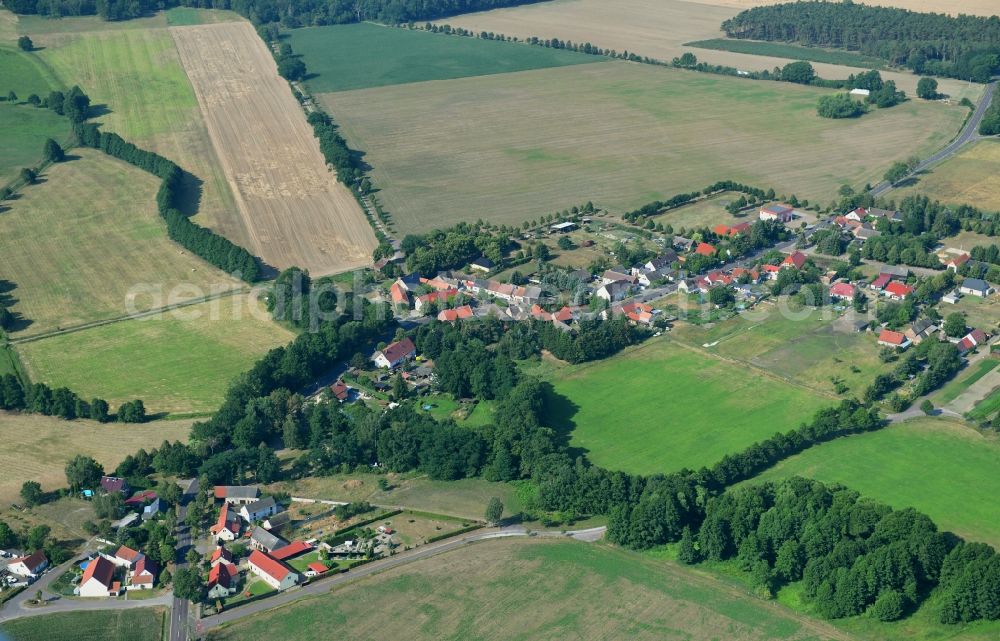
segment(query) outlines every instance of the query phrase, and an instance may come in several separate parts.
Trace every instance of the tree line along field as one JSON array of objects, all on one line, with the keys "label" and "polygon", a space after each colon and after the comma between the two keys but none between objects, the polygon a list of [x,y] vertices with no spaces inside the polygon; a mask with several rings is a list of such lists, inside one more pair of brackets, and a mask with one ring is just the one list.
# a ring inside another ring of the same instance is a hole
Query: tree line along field
[{"label": "tree line along field", "polygon": [[313,133],[285,80],[279,76],[272,54],[248,22],[229,23],[171,28],[170,32],[176,44],[184,70],[191,81],[212,142],[231,187],[251,240],[247,247],[267,263],[281,269],[295,265],[309,270],[315,276],[345,271],[369,265],[376,242],[373,231],[348,187],[336,181],[336,176],[329,171]]},{"label": "tree line along field", "polygon": [[715,463],[725,455],[736,452],[779,431],[787,431],[810,419],[817,409],[835,404],[835,399],[766,375],[764,371],[721,360],[705,352],[686,348],[669,339],[656,339],[597,363],[559,367],[547,375],[556,393],[550,399],[547,420],[556,428],[569,433],[571,446],[585,450],[588,458],[601,467],[643,474],[666,473],[686,468],[695,469]]},{"label": "tree line along field", "polygon": [[[159,183],[158,178],[95,150],[77,149],[72,152],[75,159],[50,166],[43,175],[43,182],[23,188],[20,198],[10,203],[10,210],[0,216],[0,236],[3,240],[3,250],[0,254],[0,273],[17,287],[10,293],[18,302],[11,308],[31,323],[15,334],[31,335],[79,324],[123,316],[128,313],[166,305],[168,295],[177,288],[172,303],[238,287],[243,284],[197,258],[167,238],[165,224],[156,212],[155,196]],[[130,295],[135,288],[160,290],[159,300],[148,294]]]},{"label": "tree line along field", "polygon": [[[559,2],[541,2],[446,18],[438,21],[477,32],[491,31],[522,38],[533,36],[591,43],[602,48],[626,51],[667,61],[686,52],[694,53],[701,61],[755,71],[769,70],[788,63],[788,58],[776,56],[776,49],[767,55],[708,50],[685,46],[688,42],[718,38],[724,35],[720,28],[722,22],[734,16],[740,9],[757,3],[752,0],[739,0],[690,2],[686,0],[619,0],[609,3],[598,0],[566,0]],[[817,62],[813,65],[822,78],[839,79],[864,71],[866,67],[842,66],[844,59],[840,64]],[[958,100],[965,95],[975,101],[981,86],[953,80],[942,80],[939,90]],[[911,73],[883,72],[884,78],[894,80],[899,88],[914,96],[918,77]],[[898,0],[902,1],[949,3],[949,0]],[[992,0],[976,0],[987,4]]]},{"label": "tree line along field", "polygon": [[302,56],[311,75],[306,82],[312,91],[322,93],[425,81],[449,79],[569,65],[600,62],[606,59],[565,50],[547,49],[497,41],[480,41],[469,38],[387,27],[369,23],[302,28],[290,31],[289,41],[295,53]]},{"label": "tree line along field", "polygon": [[56,418],[39,415],[11,413],[0,411],[0,437],[5,445],[0,450],[0,465],[4,471],[0,481],[0,501],[4,506],[17,499],[22,483],[29,480],[39,481],[46,492],[66,486],[64,466],[74,455],[81,454],[93,457],[108,470],[112,470],[126,456],[144,448],[158,447],[164,440],[187,441],[191,420],[161,421],[149,424],[129,425],[114,423],[103,424],[82,419],[71,422]]},{"label": "tree line along field", "polygon": [[251,367],[255,361],[270,349],[290,342],[295,335],[272,321],[253,295],[237,294],[230,297],[202,303],[153,317],[116,323],[19,344],[17,350],[32,379],[48,383],[51,387],[66,386],[85,398],[97,396],[108,400],[113,405],[135,398],[142,398],[149,413],[171,413],[210,412],[217,409],[231,380]]},{"label": "tree line along field", "polygon": [[127,610],[113,610],[51,614],[13,620],[0,625],[0,636],[7,635],[10,641],[76,641],[80,639],[100,639],[104,641],[161,641],[165,622],[165,610],[161,608],[140,608]]},{"label": "tree line along field", "polygon": [[[845,638],[829,625],[796,616],[781,608],[755,599],[720,582],[616,548],[577,542],[521,539],[483,542],[382,573],[317,597],[309,598],[247,618],[211,633],[210,639],[254,641],[278,637],[306,641],[328,639],[332,625],[343,639],[406,638],[414,641],[452,639],[489,639],[498,641],[518,639],[659,639],[765,641]],[[371,617],[371,602],[390,603],[392,616]]]},{"label": "tree line along field", "polygon": [[50,137],[62,143],[69,137],[71,130],[69,121],[46,109],[39,109],[26,105],[13,105],[6,103],[0,103],[0,131],[3,131],[4,141],[3,153],[0,157],[0,187],[16,179],[21,169],[25,167],[35,167],[42,159],[44,141]]},{"label": "tree line along field", "polygon": [[986,139],[964,149],[954,156],[917,176],[898,192],[897,198],[912,193],[923,194],[950,204],[970,204],[989,211],[1000,211],[1000,194],[998,178],[1000,174],[1000,142]]},{"label": "tree line along field", "polygon": [[[997,15],[998,9],[993,0],[967,0],[957,3],[952,0],[866,0],[858,4],[865,4],[900,8],[918,12],[930,12],[956,15],[960,14],[986,16]],[[782,3],[787,0],[692,0],[695,4],[720,5],[740,10],[758,6]]]},{"label": "tree line along field", "polygon": [[[852,121],[822,119],[816,115],[816,100],[829,91],[783,83],[745,80],[616,61],[605,63],[325,94],[319,98],[339,122],[348,141],[365,152],[381,199],[401,233],[422,231],[464,220],[487,219],[497,224],[514,223],[589,200],[613,210],[625,210],[703,186],[724,177],[809,199],[826,199],[843,183],[861,184],[878,178],[894,159],[930,154],[948,142],[967,112],[914,101]],[[880,149],[879,154],[857,154],[859,148]]]},{"label": "tree line along field", "polygon": [[1000,446],[995,437],[984,435],[958,421],[938,419],[919,419],[896,426],[891,426],[875,432],[837,439],[811,448],[778,464],[749,483],[798,475],[830,483],[840,483],[896,508],[913,507],[931,517],[942,529],[952,531],[968,540],[1000,545],[1000,523],[996,518],[996,499],[1000,486],[996,473],[1000,460]]}]

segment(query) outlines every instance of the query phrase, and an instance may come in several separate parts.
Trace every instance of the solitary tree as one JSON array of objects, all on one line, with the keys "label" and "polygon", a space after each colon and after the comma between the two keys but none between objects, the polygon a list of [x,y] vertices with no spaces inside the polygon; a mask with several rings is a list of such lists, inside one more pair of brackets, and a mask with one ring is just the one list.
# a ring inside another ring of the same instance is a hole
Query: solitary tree
[{"label": "solitary tree", "polygon": [[933,413],[934,409],[933,403],[928,399],[924,399],[920,405],[920,409],[927,415],[931,415]]},{"label": "solitary tree", "polygon": [[917,94],[919,98],[930,100],[936,99],[938,96],[938,83],[936,79],[929,77],[923,77],[918,81],[917,90]]},{"label": "solitary tree", "polygon": [[21,50],[26,51],[32,51],[34,47],[31,38],[25,35],[23,35],[18,38],[18,46]]},{"label": "solitary tree", "polygon": [[492,497],[489,502],[486,508],[485,515],[486,521],[492,525],[498,524],[502,517],[504,505],[499,497]]},{"label": "solitary tree", "polygon": [[18,101],[18,97],[16,93],[12,90],[8,93],[7,97],[7,101],[10,102],[16,102]]},{"label": "solitary tree", "polygon": [[35,481],[27,481],[23,483],[20,493],[22,499],[26,505],[30,507],[41,504],[43,502],[44,494],[39,483]]},{"label": "solitary tree", "polygon": [[957,338],[964,335],[966,328],[966,317],[961,313],[955,312],[950,314],[946,317],[943,329],[946,335],[953,338]]},{"label": "solitary tree", "polygon": [[910,168],[907,163],[897,161],[888,169],[884,175],[884,179],[891,184],[895,184],[905,178],[910,172]]},{"label": "solitary tree", "polygon": [[61,162],[65,159],[65,155],[64,151],[58,143],[53,138],[48,138],[44,144],[43,152],[45,160],[52,163]]}]

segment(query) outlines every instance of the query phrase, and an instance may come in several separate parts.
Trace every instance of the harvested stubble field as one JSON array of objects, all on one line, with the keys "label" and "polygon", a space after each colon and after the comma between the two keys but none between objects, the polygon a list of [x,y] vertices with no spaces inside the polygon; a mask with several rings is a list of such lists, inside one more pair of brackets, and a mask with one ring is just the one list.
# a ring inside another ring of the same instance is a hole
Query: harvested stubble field
[{"label": "harvested stubble field", "polygon": [[251,367],[256,360],[270,349],[290,342],[295,335],[273,322],[251,294],[238,294],[227,298],[201,303],[153,317],[123,321],[72,333],[58,335],[18,345],[17,350],[32,379],[55,387],[66,386],[86,398],[97,396],[104,398],[114,406],[123,401],[141,397],[150,413],[174,413],[209,412],[217,409],[231,380]]},{"label": "harvested stubble field", "polygon": [[66,421],[58,418],[0,411],[0,436],[4,445],[0,450],[0,466],[5,472],[0,478],[0,504],[4,505],[16,499],[23,481],[37,480],[47,492],[66,486],[64,466],[73,456],[80,454],[93,457],[108,470],[112,470],[126,455],[133,454],[139,449],[157,447],[165,440],[186,442],[191,424],[191,420],[159,421],[137,425],[129,425],[114,423],[103,424],[87,420]]},{"label": "harvested stubble field", "polygon": [[[546,2],[446,18],[438,21],[478,32],[486,30],[523,38],[534,36],[545,39],[554,37],[575,42],[589,42],[599,47],[631,52],[667,61],[686,52],[694,53],[701,60],[714,64],[728,65],[747,70],[767,70],[789,63],[787,58],[708,50],[682,46],[688,42],[722,37],[721,23],[736,14],[739,10],[758,3],[748,0],[689,2],[682,0],[617,0],[611,3],[600,0],[564,0],[557,2]],[[813,63],[819,75],[830,79],[843,78],[866,69],[858,67]],[[970,89],[967,83],[954,80],[941,80],[939,90],[958,99],[965,96],[975,99],[977,84]],[[883,72],[883,77],[894,80],[899,88],[914,96],[918,76],[903,72]],[[899,0],[902,1],[948,3],[952,0]],[[973,13],[963,3],[963,13]],[[975,0],[990,5],[994,0]]]},{"label": "harvested stubble field", "polygon": [[273,56],[248,22],[171,28],[185,70],[193,85],[212,142],[226,174],[250,238],[249,249],[275,267],[301,266],[317,276],[369,265],[376,239],[356,200],[328,169],[304,114],[285,81],[278,76]]},{"label": "harvested stubble field", "polygon": [[[846,638],[827,624],[798,616],[781,607],[755,599],[717,580],[613,547],[576,542],[520,539],[483,542],[382,573],[324,595],[306,599],[245,619],[212,634],[212,640],[254,641],[281,637],[304,641],[328,640],[333,625],[342,639],[405,638],[414,641],[472,639],[510,640],[517,639],[641,640],[684,639],[700,641],[723,638],[732,641],[765,641]],[[392,603],[392,617],[370,617],[371,602]]]},{"label": "harvested stubble field", "polygon": [[817,409],[835,404],[835,399],[766,376],[763,371],[717,358],[701,351],[683,347],[665,338],[652,340],[601,362],[559,368],[547,375],[556,392],[548,406],[550,424],[569,435],[571,445],[586,450],[588,458],[596,464],[615,470],[649,474],[701,468],[780,431],[787,431],[810,419]]},{"label": "harvested stubble field", "polygon": [[[3,250],[0,254],[0,274],[17,286],[10,294],[17,302],[12,309],[31,322],[19,335],[26,336],[78,324],[123,316],[134,311],[141,311],[243,285],[167,239],[165,225],[156,210],[155,195],[159,182],[156,177],[95,150],[77,149],[72,152],[76,159],[50,166],[43,176],[44,182],[27,187],[0,217],[0,236],[3,240]],[[150,286],[161,292],[159,299],[143,293],[130,299],[129,292],[134,286]],[[177,287],[171,302],[167,296]]]},{"label": "harvested stubble field", "polygon": [[798,475],[830,483],[841,483],[897,508],[913,507],[931,516],[942,529],[950,530],[970,540],[986,542],[994,546],[1000,545],[1000,523],[996,518],[996,499],[1000,486],[996,471],[1000,465],[1000,444],[995,436],[986,436],[958,421],[938,419],[920,419],[870,433],[841,438],[814,447],[780,463],[749,483]]},{"label": "harvested stubble field", "polygon": [[131,142],[170,158],[194,177],[186,181],[187,191],[184,209],[187,214],[198,213],[194,220],[246,247],[249,237],[211,143],[192,88],[182,66],[174,43],[166,28],[147,28],[75,33],[88,18],[65,18],[49,21],[67,30],[34,37],[45,48],[37,54],[54,70],[65,85],[79,84],[97,105],[104,105],[106,111],[96,118],[105,130],[117,132]]},{"label": "harvested stubble field", "polygon": [[[464,220],[487,219],[497,224],[516,223],[587,200],[614,210],[632,209],[653,200],[696,189],[724,177],[827,203],[841,183],[861,184],[878,178],[893,160],[928,154],[946,144],[960,125],[967,111],[913,101],[848,122],[818,118],[815,102],[829,91],[783,83],[745,80],[622,62],[610,62],[327,94],[320,98],[341,124],[345,137],[367,153],[381,199],[402,233],[422,231]],[[885,150],[886,154],[857,154],[861,147]]]},{"label": "harvested stubble field", "polygon": [[923,194],[950,204],[970,204],[989,211],[1000,211],[1000,142],[993,140],[983,140],[970,147],[967,147],[951,158],[918,176],[914,183],[898,191],[895,198],[912,193]]}]

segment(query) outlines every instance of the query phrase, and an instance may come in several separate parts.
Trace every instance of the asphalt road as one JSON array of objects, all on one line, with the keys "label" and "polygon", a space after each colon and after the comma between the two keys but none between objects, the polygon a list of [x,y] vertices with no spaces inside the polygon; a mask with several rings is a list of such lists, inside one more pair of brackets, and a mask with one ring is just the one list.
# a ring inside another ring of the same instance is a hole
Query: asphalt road
[{"label": "asphalt road", "polygon": [[360,567],[324,580],[288,590],[278,595],[202,619],[202,624],[206,630],[293,602],[305,597],[326,593],[337,587],[396,567],[457,549],[474,542],[500,538],[536,536],[550,538],[556,537],[563,538],[567,537],[588,542],[598,541],[603,537],[606,527],[600,527],[568,532],[564,534],[556,532],[539,532],[531,534],[522,526],[509,526],[474,532],[437,543],[416,548]]},{"label": "asphalt road", "polygon": [[[958,137],[941,150],[920,163],[907,177],[913,176],[954,155],[964,146],[981,138],[978,132],[979,126],[991,102],[998,81],[994,81],[988,85],[983,97],[978,104],[975,110]],[[893,184],[884,181],[874,186],[869,193],[875,197],[881,196],[893,189]]]},{"label": "asphalt road", "polygon": [[[184,523],[188,503],[196,494],[198,490],[198,481],[195,477],[188,485],[177,508],[177,528],[176,533],[177,543],[176,548],[177,556],[176,561],[178,569],[188,566],[184,556],[192,545],[191,533],[188,525]],[[190,623],[190,601],[173,596],[171,607],[169,641],[187,641],[189,637]]]}]

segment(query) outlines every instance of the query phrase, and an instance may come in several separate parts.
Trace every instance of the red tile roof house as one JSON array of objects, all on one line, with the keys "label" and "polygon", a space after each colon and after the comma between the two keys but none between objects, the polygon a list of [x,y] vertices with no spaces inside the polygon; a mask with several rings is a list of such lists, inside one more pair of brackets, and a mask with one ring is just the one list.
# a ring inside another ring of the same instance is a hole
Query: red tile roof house
[{"label": "red tile roof house", "polygon": [[79,596],[95,598],[117,596],[120,590],[120,584],[114,580],[115,565],[103,556],[99,556],[89,561],[78,587]]},{"label": "red tile roof house", "polygon": [[780,267],[776,265],[764,264],[762,267],[763,272],[768,280],[776,280],[780,271]]},{"label": "red tile roof house", "polygon": [[634,323],[648,325],[652,323],[654,316],[652,307],[646,304],[637,302],[629,302],[622,306],[621,310],[628,319]]},{"label": "red tile roof house", "polygon": [[731,226],[723,224],[718,225],[713,228],[713,232],[720,237],[730,236],[728,237],[736,236],[747,231],[752,226],[747,221],[736,225]]},{"label": "red tile roof house", "polygon": [[777,203],[763,207],[759,211],[759,219],[763,221],[776,221],[784,223],[791,222],[794,217],[794,209],[788,205]]},{"label": "red tile roof house", "polygon": [[130,489],[126,480],[121,478],[108,476],[102,476],[100,483],[101,489],[108,494],[115,493],[128,494]]},{"label": "red tile roof house", "polygon": [[442,310],[437,316],[437,320],[444,322],[453,322],[470,318],[473,316],[473,309],[468,305],[464,305],[453,309]]},{"label": "red tile roof house", "polygon": [[419,312],[424,312],[426,308],[432,304],[436,304],[441,305],[446,304],[455,298],[459,293],[459,289],[448,289],[446,290],[436,291],[418,296],[415,301],[414,309]]},{"label": "red tile roof house", "polygon": [[853,301],[856,291],[856,290],[853,284],[842,282],[838,282],[831,285],[829,293],[830,293],[831,298],[836,298],[848,301]]},{"label": "red tile roof house", "polygon": [[885,346],[906,349],[910,344],[909,339],[902,333],[886,329],[882,329],[878,338],[878,344]]},{"label": "red tile roof house", "polygon": [[11,561],[7,567],[8,571],[19,576],[34,578],[41,574],[49,564],[48,560],[45,554],[41,549],[28,556],[15,559]]},{"label": "red tile roof house", "polygon": [[217,541],[232,541],[238,538],[242,529],[242,521],[240,517],[234,510],[230,510],[230,505],[228,502],[223,504],[217,522],[210,529],[210,533],[214,536]]},{"label": "red tile roof house", "polygon": [[694,253],[705,256],[714,256],[716,252],[716,248],[712,245],[707,243],[701,242],[703,243],[699,243],[694,252]]},{"label": "red tile roof house", "polygon": [[224,547],[218,546],[210,557],[210,564],[214,566],[220,563],[231,563],[233,559],[232,554]]},{"label": "red tile roof house", "polygon": [[383,368],[391,369],[396,367],[408,360],[416,356],[416,348],[411,339],[408,337],[400,341],[392,343],[382,350],[377,351],[373,354],[372,359],[378,367]]},{"label": "red tile roof house", "polygon": [[332,394],[339,402],[343,403],[349,399],[349,392],[350,388],[341,380],[337,380],[330,388]]},{"label": "red tile roof house", "polygon": [[138,551],[132,549],[126,546],[121,546],[115,553],[114,557],[106,557],[113,563],[118,566],[130,569],[134,569],[137,565],[139,561],[145,558],[144,554]]},{"label": "red tile roof house", "polygon": [[270,554],[271,557],[280,561],[286,561],[308,552],[314,549],[312,545],[302,541],[296,540],[283,547],[273,550]]},{"label": "red tile roof house", "polygon": [[782,268],[793,267],[800,270],[804,265],[807,259],[807,256],[801,252],[795,251],[783,260],[780,266]]},{"label": "red tile roof house", "polygon": [[971,256],[967,253],[963,253],[951,258],[945,262],[946,268],[956,273],[960,267],[970,260]]},{"label": "red tile roof house", "polygon": [[314,577],[322,574],[328,571],[329,568],[325,565],[318,562],[308,564],[305,576],[310,577]]},{"label": "red tile roof house", "polygon": [[987,335],[980,329],[974,329],[957,343],[957,347],[962,354],[963,354],[972,350],[977,346],[986,343],[988,339]]},{"label": "red tile roof house", "polygon": [[408,291],[405,288],[398,280],[390,287],[390,297],[391,301],[394,306],[403,306],[408,308],[410,305],[410,299]]},{"label": "red tile roof house", "polygon": [[153,588],[158,572],[158,568],[155,562],[144,556],[137,562],[135,569],[129,576],[129,584],[126,589],[129,590],[144,590]]},{"label": "red tile roof house", "polygon": [[131,507],[137,507],[141,506],[148,501],[154,501],[157,497],[157,493],[151,490],[147,490],[139,493],[130,498],[125,500],[125,505]]},{"label": "red tile roof house", "polygon": [[213,566],[209,574],[208,586],[208,599],[213,600],[228,597],[237,591],[239,572],[236,566],[227,562],[222,562]]},{"label": "red tile roof house", "polygon": [[258,576],[274,589],[281,591],[294,586],[300,581],[296,572],[279,561],[262,552],[255,550],[251,554],[248,560],[248,566],[251,572]]},{"label": "red tile roof house", "polygon": [[886,286],[892,280],[892,276],[888,274],[880,274],[869,286],[872,290],[877,291],[882,291]]},{"label": "red tile roof house", "polygon": [[904,300],[914,291],[913,287],[897,281],[893,281],[884,287],[884,294],[892,300]]},{"label": "red tile roof house", "polygon": [[846,214],[844,217],[849,220],[857,222],[861,222],[865,220],[867,216],[867,211],[863,208],[859,207]]}]

